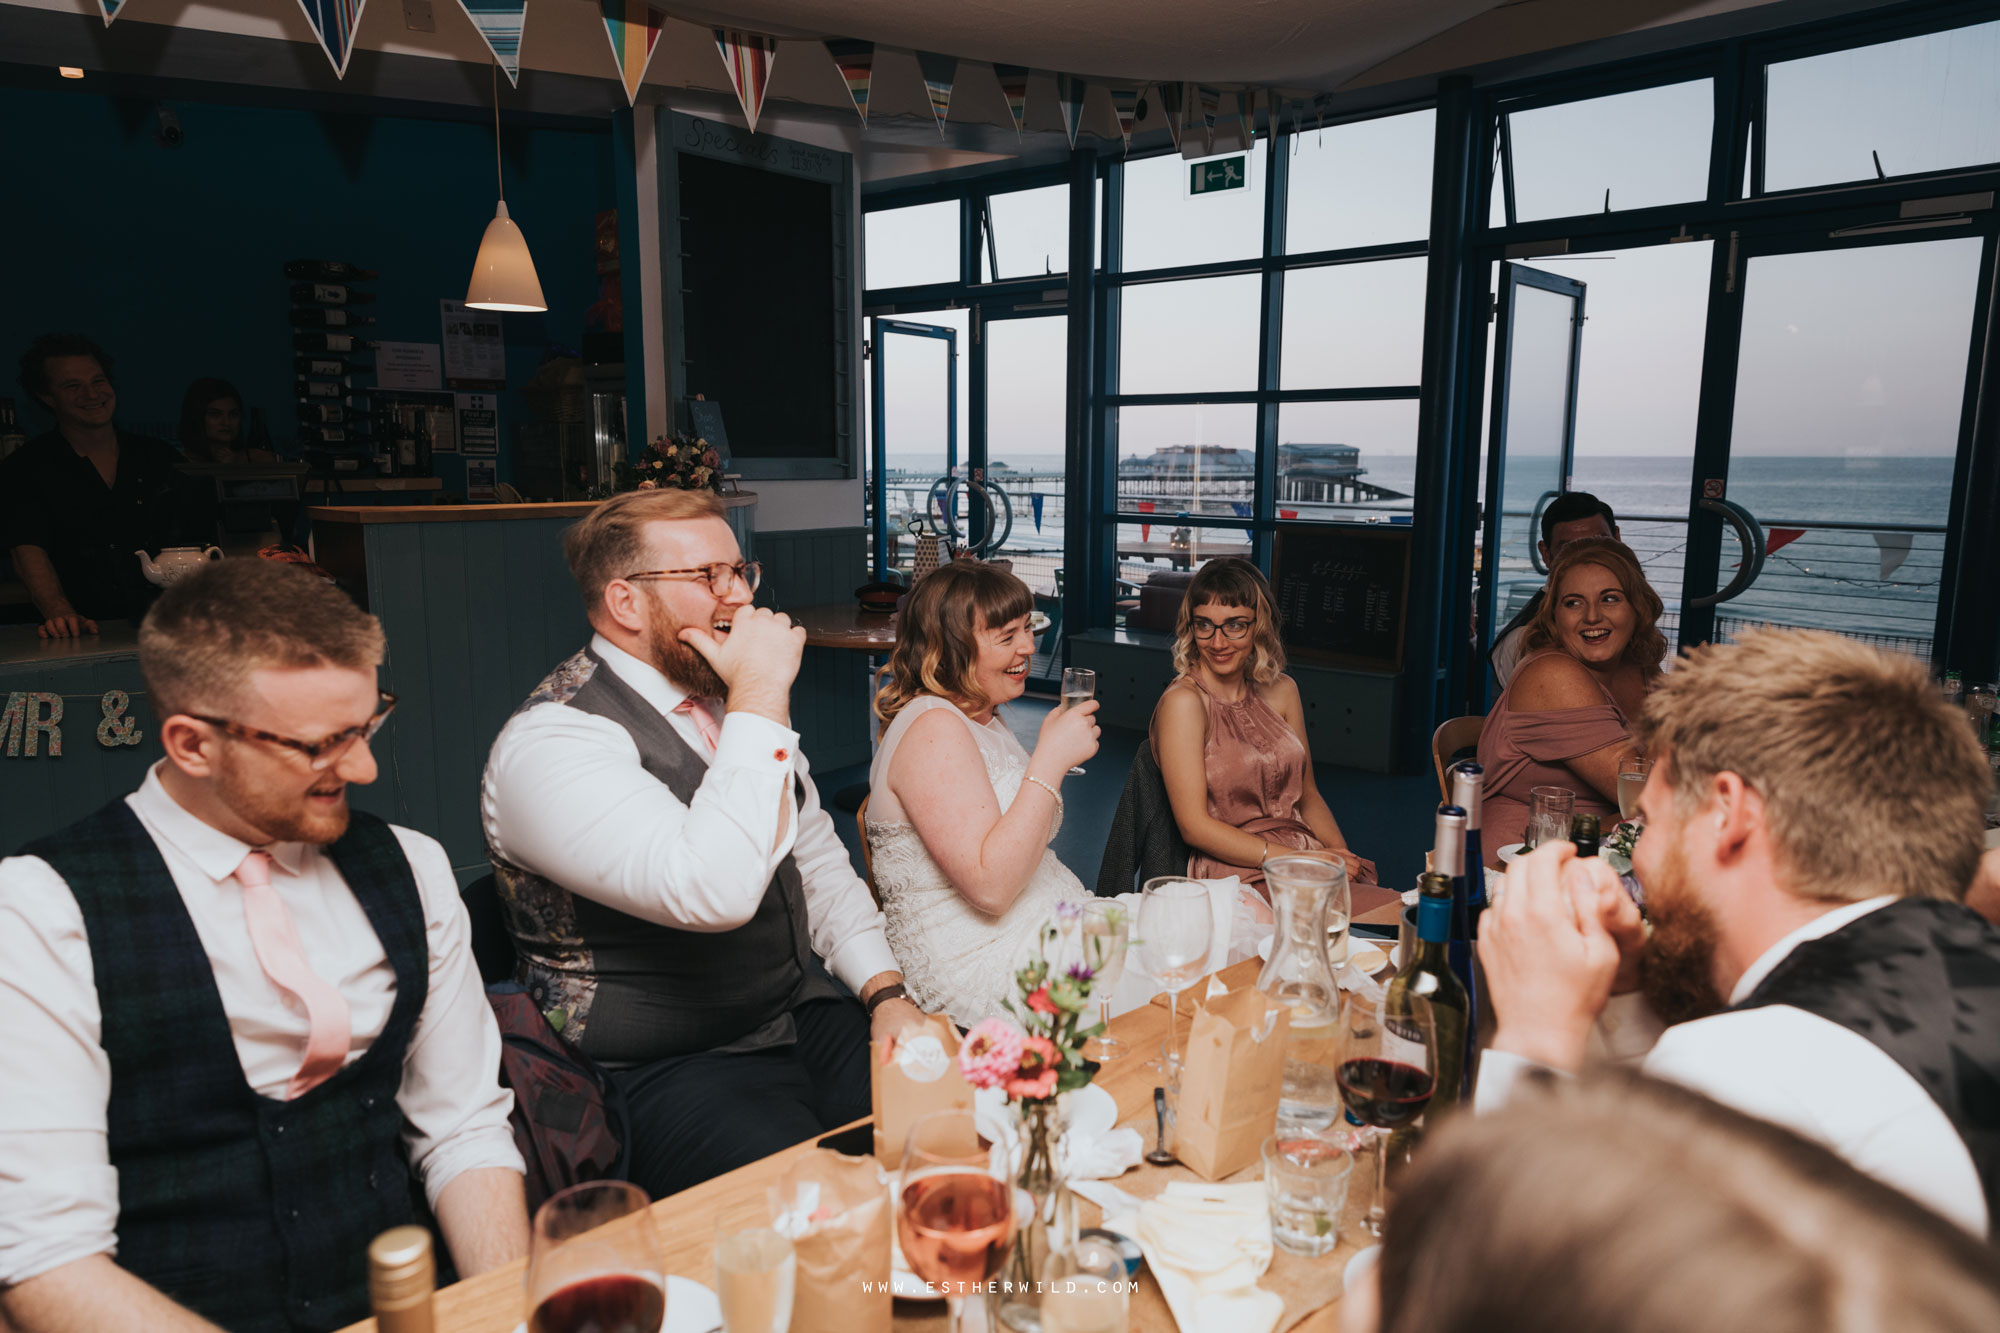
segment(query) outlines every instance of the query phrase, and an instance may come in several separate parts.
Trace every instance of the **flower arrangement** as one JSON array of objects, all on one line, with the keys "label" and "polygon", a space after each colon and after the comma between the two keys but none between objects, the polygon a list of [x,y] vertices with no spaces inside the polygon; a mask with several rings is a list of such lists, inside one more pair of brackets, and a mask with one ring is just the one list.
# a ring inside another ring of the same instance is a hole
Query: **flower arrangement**
[{"label": "flower arrangement", "polygon": [[[1088,1084],[1096,1071],[1081,1054],[1084,1043],[1102,1032],[1103,1024],[1081,1025],[1092,996],[1094,970],[1080,961],[1057,973],[1049,958],[1050,947],[1063,935],[1058,923],[1044,925],[1036,957],[1016,974],[1020,1004],[1009,998],[1002,1003],[1018,1022],[989,1016],[972,1029],[960,1050],[959,1061],[968,1082],[978,1088],[997,1087],[1012,1101],[1043,1101]],[[1058,904],[1058,917],[1081,914],[1073,904]]]},{"label": "flower arrangement", "polygon": [[1632,854],[1639,836],[1643,833],[1644,825],[1636,821],[1626,821],[1616,824],[1601,846],[1601,853],[1614,870],[1622,876],[1631,874],[1632,869]]},{"label": "flower arrangement", "polygon": [[721,455],[702,438],[678,431],[655,439],[637,459],[618,467],[619,491],[668,488],[722,492]]}]

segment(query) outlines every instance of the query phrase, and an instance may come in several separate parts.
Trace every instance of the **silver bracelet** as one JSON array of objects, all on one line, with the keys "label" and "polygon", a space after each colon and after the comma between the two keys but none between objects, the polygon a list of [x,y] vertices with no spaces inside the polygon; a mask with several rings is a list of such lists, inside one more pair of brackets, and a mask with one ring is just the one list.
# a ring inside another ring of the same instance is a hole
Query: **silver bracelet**
[{"label": "silver bracelet", "polygon": [[1041,787],[1049,793],[1056,802],[1059,815],[1063,808],[1063,799],[1055,787],[1036,776],[1029,774],[1025,776],[1025,780]]}]

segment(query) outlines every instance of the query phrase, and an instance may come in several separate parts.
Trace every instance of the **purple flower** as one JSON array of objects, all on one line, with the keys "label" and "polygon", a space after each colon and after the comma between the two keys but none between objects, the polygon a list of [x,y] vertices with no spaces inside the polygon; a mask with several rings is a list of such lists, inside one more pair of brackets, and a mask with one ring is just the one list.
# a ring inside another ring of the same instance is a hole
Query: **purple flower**
[{"label": "purple flower", "polygon": [[1057,903],[1055,907],[1055,913],[1058,920],[1066,922],[1080,920],[1083,910],[1082,905],[1065,900]]},{"label": "purple flower", "polygon": [[1069,966],[1066,975],[1070,980],[1080,983],[1089,982],[1094,976],[1094,970],[1078,962]]}]

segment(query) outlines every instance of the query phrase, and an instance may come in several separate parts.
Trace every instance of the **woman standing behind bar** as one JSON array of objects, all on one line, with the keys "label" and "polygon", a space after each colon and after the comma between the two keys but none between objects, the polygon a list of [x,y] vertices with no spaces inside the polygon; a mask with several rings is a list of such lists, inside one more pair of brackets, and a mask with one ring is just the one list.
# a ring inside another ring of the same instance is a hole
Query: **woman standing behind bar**
[{"label": "woman standing behind bar", "polygon": [[242,438],[243,398],[232,383],[218,378],[201,378],[191,383],[184,395],[178,427],[178,441],[188,461],[199,464],[223,464],[273,461],[276,456],[264,451],[247,448]]},{"label": "woman standing behind bar", "polygon": [[1262,891],[1264,859],[1291,850],[1328,850],[1338,855],[1354,883],[1375,883],[1375,865],[1353,853],[1315,783],[1299,690],[1287,674],[1270,587],[1255,565],[1238,558],[1218,558],[1204,565],[1189,585],[1178,618],[1173,657],[1179,675],[1167,689],[1153,715],[1149,734],[1181,835],[1192,850],[1187,873],[1198,878],[1237,876]]},{"label": "woman standing behind bar", "polygon": [[1612,538],[1572,541],[1556,556],[1547,583],[1552,592],[1524,631],[1524,658],[1489,714],[1479,739],[1478,758],[1485,771],[1482,835],[1488,864],[1498,866],[1498,849],[1522,840],[1528,824],[1531,788],[1546,785],[1567,787],[1576,793],[1575,813],[1597,813],[1607,826],[1616,819],[1619,763],[1633,748],[1628,725],[1660,671],[1667,645],[1656,625],[1664,608],[1630,549]]}]

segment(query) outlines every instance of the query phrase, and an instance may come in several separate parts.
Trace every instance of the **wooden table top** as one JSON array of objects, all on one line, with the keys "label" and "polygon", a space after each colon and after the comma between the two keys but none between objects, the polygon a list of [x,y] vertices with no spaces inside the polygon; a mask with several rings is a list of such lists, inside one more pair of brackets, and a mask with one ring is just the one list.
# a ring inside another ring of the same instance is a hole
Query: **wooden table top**
[{"label": "wooden table top", "polygon": [[864,611],[856,600],[785,609],[785,614],[807,631],[808,646],[835,648],[887,655],[897,641],[897,617],[896,613]]},{"label": "wooden table top", "polygon": [[[812,1139],[653,1204],[653,1218],[662,1243],[663,1271],[714,1287],[713,1232],[718,1217],[726,1208],[761,1203],[765,1192],[799,1157],[815,1149]],[[1150,1144],[1154,1136],[1153,1090],[1158,1072],[1145,1067],[1169,1032],[1168,1009],[1163,996],[1113,1020],[1113,1034],[1130,1045],[1132,1053],[1105,1065],[1095,1081],[1115,1098],[1122,1124],[1138,1129]],[[439,1290],[435,1303],[435,1333],[508,1333],[524,1320],[524,1260]],[[1366,1210],[1372,1186],[1358,1159],[1339,1249],[1322,1260],[1303,1260],[1279,1251],[1272,1265],[1341,1264],[1370,1240],[1356,1223]],[[1143,1272],[1131,1303],[1130,1328],[1136,1333],[1173,1333],[1176,1327],[1155,1283]],[[942,1333],[947,1324],[944,1302],[895,1302],[893,1328],[899,1332]],[[1115,1180],[1120,1189],[1148,1198],[1172,1181],[1199,1179],[1183,1166],[1160,1168],[1143,1164]],[[1288,1326],[1292,1333],[1334,1333],[1337,1325],[1337,1301]],[[1222,971],[1221,977],[1232,989],[1253,984],[1262,963],[1253,958]],[[1182,995],[1178,1036],[1184,1041],[1193,1019],[1189,998],[1204,993],[1205,980]],[[1097,1207],[1079,1199],[1079,1225],[1097,1225]],[[373,1319],[353,1325],[342,1333],[376,1333]]]}]

